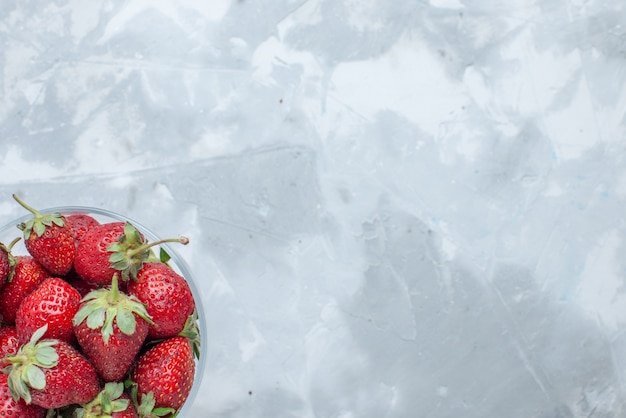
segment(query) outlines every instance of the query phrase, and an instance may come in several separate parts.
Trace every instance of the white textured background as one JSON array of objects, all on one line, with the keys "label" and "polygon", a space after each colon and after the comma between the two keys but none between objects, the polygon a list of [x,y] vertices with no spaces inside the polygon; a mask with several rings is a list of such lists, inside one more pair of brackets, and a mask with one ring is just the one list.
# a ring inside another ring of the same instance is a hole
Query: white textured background
[{"label": "white textured background", "polygon": [[626,9],[623,0],[210,0],[57,0],[48,2],[4,0],[0,4],[0,217],[7,222],[25,213],[9,196],[16,192],[34,206],[85,205],[114,210],[139,221],[163,236],[189,235],[193,244],[179,251],[194,271],[205,307],[209,341],[206,371],[189,417],[401,418],[605,418],[626,416]]}]

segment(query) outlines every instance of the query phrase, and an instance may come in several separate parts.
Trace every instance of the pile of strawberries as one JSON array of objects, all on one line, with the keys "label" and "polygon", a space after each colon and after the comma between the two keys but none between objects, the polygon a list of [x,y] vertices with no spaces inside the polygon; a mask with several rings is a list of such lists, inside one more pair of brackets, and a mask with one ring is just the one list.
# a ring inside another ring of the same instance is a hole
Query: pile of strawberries
[{"label": "pile of strawberries", "polygon": [[174,417],[188,397],[194,380],[195,359],[199,357],[199,337],[194,299],[187,281],[168,264],[169,255],[161,248],[157,257],[154,250],[164,242],[189,243],[186,237],[150,242],[129,222],[99,221],[87,213],[39,213],[13,194],[16,201],[33,214],[32,218],[18,225],[22,232],[27,255],[13,255],[12,250],[21,237],[0,246],[0,415],[24,418],[108,417],[121,418]]}]

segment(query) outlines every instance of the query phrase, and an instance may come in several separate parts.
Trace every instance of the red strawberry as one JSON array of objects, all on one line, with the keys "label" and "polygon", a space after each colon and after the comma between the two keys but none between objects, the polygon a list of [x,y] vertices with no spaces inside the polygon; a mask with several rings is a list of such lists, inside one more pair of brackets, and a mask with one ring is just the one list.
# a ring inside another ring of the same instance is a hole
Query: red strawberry
[{"label": "red strawberry", "polygon": [[27,418],[44,418],[47,410],[37,405],[27,405],[22,398],[16,401],[12,396],[8,384],[9,375],[4,373],[0,373],[0,416],[4,417]]},{"label": "red strawberry", "polygon": [[4,284],[7,280],[8,282],[9,275],[12,269],[11,268],[10,257],[9,259],[10,252],[5,245],[0,243],[0,286]]},{"label": "red strawberry", "polygon": [[193,382],[195,370],[195,365],[192,347],[190,342],[186,337],[176,336],[160,342],[139,357],[131,375],[131,380],[136,385],[134,389],[138,393],[139,409],[140,416],[148,415],[146,403],[150,402],[150,396],[145,396],[152,393],[155,408],[172,408],[176,410],[182,407],[190,392]]},{"label": "red strawberry", "polygon": [[9,364],[3,358],[8,355],[12,355],[16,353],[20,346],[17,336],[17,331],[15,326],[9,325],[2,325],[0,328],[0,358],[3,360],[0,360],[0,369]]},{"label": "red strawberry", "polygon": [[15,269],[12,279],[6,283],[0,293],[0,313],[3,323],[14,324],[17,310],[23,299],[42,283],[46,278],[50,277],[49,272],[38,262],[31,256],[16,256]]},{"label": "red strawberry", "polygon": [[127,295],[118,291],[117,274],[113,279],[112,288],[104,288],[90,292],[82,301],[80,309],[76,314],[73,321],[76,338],[83,352],[92,363],[104,381],[111,382],[122,380],[134,361],[148,333],[150,319],[143,304],[135,297]]},{"label": "red strawberry", "polygon": [[55,339],[41,339],[46,332],[47,324],[35,331],[29,342],[20,347],[16,355],[5,358],[12,364],[8,367],[9,379],[9,387],[14,398],[46,408],[54,409],[73,404],[83,404],[92,400],[100,392],[100,385],[96,371],[90,362],[68,343]]},{"label": "red strawberry", "polygon": [[[93,228],[84,236],[77,248],[75,263],[76,272],[85,280],[104,285],[110,284],[114,274],[119,272],[122,281],[126,282],[131,278],[135,278],[137,273],[144,263],[149,260],[152,255],[151,247],[167,242],[176,242],[184,244],[188,244],[188,240],[185,236],[174,239],[166,239],[149,243],[141,233],[131,223],[113,222],[100,225]],[[163,251],[161,257],[166,256]]]},{"label": "red strawberry", "polygon": [[127,293],[136,296],[145,306],[153,322],[148,333],[148,339],[165,338],[174,336],[182,331],[187,320],[196,308],[191,290],[186,280],[166,264],[157,262],[145,263],[137,275],[136,281],[131,280],[128,284]]},{"label": "red strawberry", "polygon": [[7,246],[0,242],[0,288],[8,281],[12,280],[13,275],[15,270],[15,265],[17,261],[15,257],[10,253],[13,247],[21,238],[18,237],[14,240]]},{"label": "red strawberry", "polygon": [[92,216],[85,213],[73,213],[71,214],[66,214],[65,217],[66,223],[71,227],[75,242],[76,246],[77,245],[90,228],[97,226],[101,223]]},{"label": "red strawberry", "polygon": [[124,391],[124,387],[123,383],[115,383],[111,382],[106,384],[103,390],[91,401],[76,410],[76,416],[87,417],[134,418],[138,417],[134,404],[130,400],[129,396]]},{"label": "red strawberry", "polygon": [[49,327],[45,337],[57,339],[70,343],[75,341],[72,320],[79,308],[81,297],[79,293],[65,281],[59,278],[52,277],[44,280],[34,291],[24,298],[18,309],[15,322],[18,334],[18,338],[21,343],[26,343],[37,329],[38,329],[47,323]]},{"label": "red strawberry", "polygon": [[14,199],[27,210],[33,213],[34,217],[27,221],[18,225],[18,228],[24,232],[25,245],[28,252],[44,266],[49,271],[54,275],[63,275],[67,274],[73,265],[75,254],[75,245],[74,238],[71,227],[65,225],[65,217],[59,213],[43,214],[34,209],[26,204],[14,194]]},{"label": "red strawberry", "polygon": [[125,229],[129,229],[124,222],[109,222],[92,228],[84,235],[76,250],[75,268],[78,275],[87,281],[103,285],[111,285],[112,277],[118,270],[111,265],[110,258],[112,254],[109,250],[110,246],[114,244],[118,244],[120,239],[124,237],[124,245],[128,248],[141,246],[144,242],[144,238],[138,232],[125,235]]}]

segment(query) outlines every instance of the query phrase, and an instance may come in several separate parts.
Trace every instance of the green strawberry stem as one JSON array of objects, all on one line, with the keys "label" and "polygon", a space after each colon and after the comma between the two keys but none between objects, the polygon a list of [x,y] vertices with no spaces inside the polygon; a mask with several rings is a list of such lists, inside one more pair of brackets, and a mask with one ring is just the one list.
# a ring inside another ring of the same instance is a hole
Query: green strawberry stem
[{"label": "green strawberry stem", "polygon": [[118,302],[120,295],[118,283],[118,276],[116,273],[113,277],[112,282],[110,289],[107,300],[108,300],[109,304],[114,305]]},{"label": "green strawberry stem", "polygon": [[26,222],[22,222],[16,226],[24,232],[24,238],[28,240],[33,229],[38,236],[42,236],[45,231],[46,227],[55,224],[60,227],[64,227],[64,218],[61,214],[57,212],[49,214],[43,214],[30,206],[23,201],[15,194],[12,194],[13,198],[23,207],[33,214],[35,216]]},{"label": "green strawberry stem", "polygon": [[171,242],[175,242],[185,245],[189,244],[189,238],[181,236],[177,238],[164,239],[148,243],[131,223],[127,222],[124,226],[124,232],[117,242],[110,244],[106,249],[111,253],[109,260],[111,268],[121,271],[121,280],[126,281],[131,278],[136,279],[137,274],[145,261],[151,261],[151,248],[158,245]]},{"label": "green strawberry stem", "polygon": [[186,246],[189,242],[189,238],[183,236],[177,237],[179,238],[174,238],[164,239],[152,242],[147,243],[137,248],[133,249],[127,251],[127,255],[131,257],[144,252],[155,246],[166,243],[179,243]]},{"label": "green strawberry stem", "polygon": [[15,245],[15,244],[21,240],[21,237],[17,237],[12,241],[10,242],[8,246],[2,243],[0,243],[0,249],[6,251],[4,252],[10,253]]},{"label": "green strawberry stem", "polygon": [[37,210],[27,204],[15,194],[12,194],[13,198],[23,207],[32,213],[36,217],[42,217],[43,215]]}]

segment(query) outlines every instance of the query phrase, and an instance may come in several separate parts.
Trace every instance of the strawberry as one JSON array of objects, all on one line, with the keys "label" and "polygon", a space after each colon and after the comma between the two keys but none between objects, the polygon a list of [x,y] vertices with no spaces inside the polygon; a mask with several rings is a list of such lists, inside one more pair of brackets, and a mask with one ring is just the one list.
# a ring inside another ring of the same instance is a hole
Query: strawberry
[{"label": "strawberry", "polygon": [[9,325],[1,325],[0,328],[0,369],[8,364],[4,360],[4,356],[15,354],[20,346],[17,336],[17,331],[15,326]]},{"label": "strawberry", "polygon": [[36,330],[46,324],[50,325],[45,337],[63,340],[69,343],[73,343],[75,339],[72,322],[74,316],[79,309],[81,297],[79,293],[65,281],[59,278],[52,277],[44,280],[34,291],[24,298],[17,311],[15,322],[19,340],[22,344],[27,342]]},{"label": "strawberry", "polygon": [[[177,242],[186,245],[189,241],[185,236],[174,239],[166,239],[149,243],[141,233],[131,223],[111,222],[92,228],[83,238],[77,248],[75,264],[76,271],[83,279],[103,285],[107,285],[111,283],[112,278],[115,273],[120,273],[122,281],[126,282],[131,278],[135,279],[137,273],[144,263],[152,257],[151,247],[168,242]],[[161,257],[169,258],[162,249]]]},{"label": "strawberry", "polygon": [[[76,250],[75,268],[78,275],[87,281],[103,285],[111,285],[112,277],[119,270],[111,266],[110,258],[112,254],[109,250],[110,246],[117,244],[122,246],[122,251],[138,247],[145,243],[143,236],[135,229],[131,232],[130,225],[123,222],[109,222],[92,228],[84,235]],[[119,241],[123,239],[123,243]]]},{"label": "strawberry", "polygon": [[118,291],[118,280],[115,274],[111,287],[93,291],[83,298],[81,305],[73,320],[74,330],[78,343],[86,356],[92,363],[104,381],[109,382],[122,380],[134,361],[148,333],[150,318],[143,304],[135,297],[127,295]]},{"label": "strawberry", "polygon": [[10,251],[4,244],[0,243],[0,284],[3,285],[7,280],[8,282],[9,275],[12,269],[11,266],[11,262],[9,257],[10,255]]},{"label": "strawberry", "polygon": [[171,408],[175,410],[181,408],[190,393],[194,377],[195,369],[193,350],[189,339],[182,336],[177,336],[159,342],[139,357],[131,375],[131,379],[134,385],[133,391],[136,391],[137,399],[140,404],[138,411],[141,416],[153,416],[145,409],[151,409],[145,404],[149,404],[152,397],[156,408]]},{"label": "strawberry", "polygon": [[120,382],[116,383],[110,382],[105,384],[104,388],[93,400],[86,404],[75,410],[75,416],[82,418],[137,418],[138,416],[134,405],[130,400],[129,396],[124,391],[124,384]]},{"label": "strawberry", "polygon": [[11,394],[8,383],[9,374],[0,373],[0,416],[4,417],[27,418],[44,418],[47,410],[37,405],[28,405],[21,399],[16,401]]},{"label": "strawberry", "polygon": [[90,228],[97,226],[101,223],[89,214],[83,213],[73,213],[71,214],[66,214],[65,219],[66,223],[71,227],[74,238],[75,244],[77,245]]},{"label": "strawberry", "polygon": [[127,292],[136,297],[144,304],[153,322],[150,327],[148,339],[165,338],[174,336],[182,331],[187,320],[196,308],[191,290],[186,280],[166,264],[158,262],[145,263],[137,275],[136,281],[131,280],[128,284]]},{"label": "strawberry", "polygon": [[8,281],[12,280],[13,275],[15,270],[16,259],[11,253],[12,248],[21,238],[18,237],[14,240],[7,246],[0,242],[0,288]]},{"label": "strawberry", "polygon": [[28,252],[48,270],[52,274],[61,276],[67,274],[73,265],[75,254],[75,246],[74,237],[71,227],[66,225],[64,216],[59,213],[43,214],[29,206],[14,194],[13,197],[19,204],[32,213],[35,216],[29,220],[18,225],[18,228],[24,232],[24,243]]},{"label": "strawberry", "polygon": [[49,272],[38,262],[32,256],[27,255],[23,256],[16,256],[13,276],[9,282],[7,282],[0,293],[0,313],[3,323],[14,324],[17,310],[23,299],[42,283],[46,278],[50,277]]},{"label": "strawberry", "polygon": [[23,399],[27,404],[31,403],[45,408],[54,409],[73,404],[83,404],[92,400],[100,391],[100,385],[96,371],[90,362],[71,345],[58,339],[42,339],[49,326],[45,325],[33,333],[32,337],[26,344],[22,345],[15,355],[5,358],[11,365],[4,370],[9,374],[8,385],[14,399]]}]

